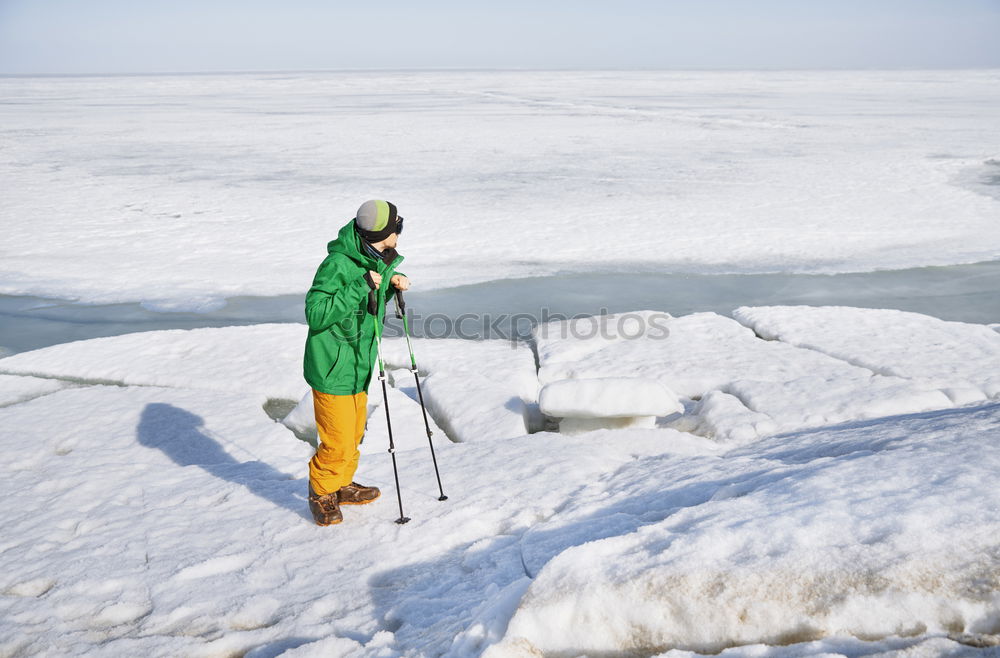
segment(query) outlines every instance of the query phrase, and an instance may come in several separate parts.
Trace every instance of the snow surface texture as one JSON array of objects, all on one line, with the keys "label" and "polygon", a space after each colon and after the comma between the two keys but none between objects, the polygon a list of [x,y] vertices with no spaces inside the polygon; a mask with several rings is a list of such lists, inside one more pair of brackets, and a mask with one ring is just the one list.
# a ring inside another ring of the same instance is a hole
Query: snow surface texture
[{"label": "snow surface texture", "polygon": [[[4,538],[0,542],[0,655],[379,656],[660,655],[679,658],[723,650],[722,656],[996,656],[1000,651],[1000,487],[1000,405],[992,401],[955,409],[947,395],[936,398],[944,410],[859,421],[871,408],[852,399],[891,395],[890,413],[919,388],[900,375],[867,375],[895,383],[867,391],[851,373],[863,367],[778,340],[763,340],[732,320],[706,313],[680,318],[648,313],[640,317],[668,319],[669,338],[594,338],[578,341],[538,337],[544,371],[617,376],[616,368],[637,368],[676,390],[703,391],[700,402],[687,401],[684,418],[746,434],[739,442],[700,436],[671,427],[595,431],[573,436],[546,432],[464,443],[436,442],[446,501],[440,503],[430,455],[415,449],[397,454],[407,525],[398,527],[392,465],[384,450],[363,456],[358,478],[383,489],[383,497],[370,506],[345,508],[345,522],[333,529],[312,526],[305,499],[306,462],[313,449],[263,412],[262,401],[283,400],[290,410],[305,388],[298,376],[303,326],[281,325],[141,334],[69,344],[0,359],[7,406],[0,406]],[[821,338],[832,320],[848,333],[856,356],[877,354],[875,343],[899,324],[910,327],[909,357],[931,361],[950,344],[960,351],[969,325],[935,324],[909,314],[858,316],[858,309],[742,309],[770,322],[775,335],[790,327]],[[533,400],[532,361],[501,342],[421,341],[414,348],[430,379],[455,382],[460,365],[487,383],[480,413],[506,418],[491,386],[506,387],[507,402]],[[768,412],[753,411],[721,387],[750,373],[769,384],[795,383],[821,408],[840,395],[842,415],[858,414],[852,423],[775,435],[779,418],[798,419],[809,401],[768,397]],[[413,403],[407,353],[390,344],[394,415]],[[991,343],[976,343],[977,359],[967,370],[948,368],[943,383],[974,382]],[[411,413],[398,429],[424,440],[422,421]],[[462,396],[476,401],[478,380],[469,379]],[[821,378],[804,390],[803,372]]]},{"label": "snow surface texture", "polygon": [[[945,322],[918,314],[887,310],[797,307],[739,309],[736,319],[773,316],[773,327],[806,325],[819,336],[834,337],[842,351],[813,349],[809,342],[763,340],[737,321],[707,312],[676,318],[648,311],[576,319],[539,325],[534,332],[540,362],[539,379],[543,385],[559,380],[631,375],[652,378],[696,402],[690,413],[674,422],[676,428],[722,439],[747,440],[768,434],[853,420],[936,409],[998,397],[996,378],[1000,368],[1000,336],[985,326]],[[776,327],[765,338],[781,335]]]},{"label": "snow surface texture", "polygon": [[303,382],[301,361],[307,330],[304,325],[286,324],[254,325],[253,326],[148,332],[62,344],[8,357],[0,361],[4,373],[42,376],[77,383],[194,388],[239,394],[263,404],[270,398],[299,400],[308,386]]},{"label": "snow surface texture", "polygon": [[0,407],[6,406],[24,401],[62,389],[69,385],[67,382],[54,379],[46,379],[18,376],[0,375]]},{"label": "snow surface texture", "polygon": [[720,458],[655,456],[632,462],[599,480],[588,495],[576,497],[559,515],[534,526],[521,540],[527,570],[535,575],[508,627],[504,641],[487,655],[509,655],[504,649],[537,649],[543,655],[617,654],[648,655],[673,647],[709,652],[744,643],[788,644],[839,635],[873,638],[955,632],[1000,634],[1000,534],[996,514],[1000,500],[995,480],[1000,464],[1000,404],[977,410],[928,414],[766,439]]},{"label": "snow surface texture", "polygon": [[600,429],[623,429],[633,427],[654,428],[657,416],[667,416],[684,411],[683,407],[675,394],[655,380],[639,378],[615,377],[604,377],[584,380],[567,379],[549,383],[539,392],[539,409],[546,416],[560,418],[558,428],[561,433],[575,434]]},{"label": "snow surface texture", "polygon": [[[391,195],[409,222],[400,246],[414,285],[427,288],[568,271],[799,272],[860,271],[993,260],[1000,256],[1000,197],[996,183],[1000,71],[899,72],[570,72],[290,73],[225,75],[0,79],[2,141],[0,293],[78,299],[88,302],[140,301],[153,310],[208,310],[237,295],[303,293],[329,241],[365,198]],[[463,221],[476,235],[474,251],[460,229]]]},{"label": "snow surface texture", "polygon": [[[42,376],[48,379],[25,380],[20,387],[0,373],[0,403],[25,399],[74,383],[200,388],[214,391],[237,392],[265,407],[271,404],[284,409],[285,424],[302,438],[315,443],[316,431],[310,390],[302,378],[301,358],[306,332],[305,325],[274,324],[251,326],[151,332],[62,344],[2,359],[1,373]],[[411,343],[422,375],[438,373],[439,378],[426,377],[422,386],[432,432],[443,430],[455,441],[489,440],[524,435],[536,415],[531,413],[538,390],[533,354],[527,346],[503,341],[468,342],[455,339],[430,340],[414,338]],[[389,392],[390,411],[405,427],[420,428],[420,432],[394,432],[394,440],[401,450],[428,446],[405,338],[384,338],[383,355],[393,388]],[[381,388],[376,377],[369,391],[369,426],[362,452],[384,451],[388,445]],[[478,395],[467,395],[473,385]]]},{"label": "snow surface texture", "polygon": [[751,308],[743,307],[734,311],[734,317],[765,338],[778,340],[825,353],[880,374],[921,381],[945,391],[958,404],[1000,397],[1000,343],[997,333],[981,325],[951,322],[920,314],[881,309],[851,309],[840,307],[773,307]]},{"label": "snow surface texture", "polygon": [[[487,441],[525,434],[538,423],[537,405],[538,383],[533,353],[526,345],[497,340],[471,342],[458,339],[429,340],[413,339],[414,351],[420,371],[428,376],[420,381],[427,409],[452,440],[463,442]],[[412,399],[418,399],[412,374],[408,372],[410,361],[404,338],[387,339],[383,344],[383,356],[388,366],[395,366],[394,377]]]},{"label": "snow surface texture", "polygon": [[640,378],[609,377],[581,380],[562,380],[546,385],[539,394],[540,411],[550,416],[584,418],[597,418],[641,416],[666,416],[683,410],[676,396],[659,382]]}]

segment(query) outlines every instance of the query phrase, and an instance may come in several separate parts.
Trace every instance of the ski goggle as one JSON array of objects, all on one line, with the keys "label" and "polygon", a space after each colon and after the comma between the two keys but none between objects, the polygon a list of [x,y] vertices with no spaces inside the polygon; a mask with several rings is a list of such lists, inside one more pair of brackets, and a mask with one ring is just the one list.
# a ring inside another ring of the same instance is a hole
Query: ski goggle
[{"label": "ski goggle", "polygon": [[397,235],[401,235],[403,228],[403,222],[404,218],[401,216],[397,216],[396,227],[395,232]]}]

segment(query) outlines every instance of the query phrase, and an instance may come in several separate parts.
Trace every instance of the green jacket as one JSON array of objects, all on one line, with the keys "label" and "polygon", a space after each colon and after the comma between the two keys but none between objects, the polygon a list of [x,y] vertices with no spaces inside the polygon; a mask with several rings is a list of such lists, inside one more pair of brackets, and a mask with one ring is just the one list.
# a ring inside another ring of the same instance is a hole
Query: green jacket
[{"label": "green jacket", "polygon": [[[340,229],[337,239],[328,243],[328,256],[319,267],[305,301],[305,315],[309,329],[304,356],[304,377],[311,387],[321,392],[336,395],[352,395],[368,389],[377,355],[375,336],[376,321],[382,324],[392,275],[403,257],[399,255],[388,265],[365,252],[352,220]],[[379,315],[377,319],[367,311],[369,287],[363,275],[371,269],[382,274],[382,281],[377,292]]]}]

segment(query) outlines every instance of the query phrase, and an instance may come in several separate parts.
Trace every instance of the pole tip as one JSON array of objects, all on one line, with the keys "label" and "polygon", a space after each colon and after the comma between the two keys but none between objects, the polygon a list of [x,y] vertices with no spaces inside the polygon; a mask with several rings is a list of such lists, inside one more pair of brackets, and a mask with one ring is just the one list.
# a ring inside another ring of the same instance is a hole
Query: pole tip
[{"label": "pole tip", "polygon": [[437,499],[440,501],[444,501],[448,500],[448,496],[444,495],[442,495]]},{"label": "pole tip", "polygon": [[412,520],[408,517],[401,517],[395,521],[395,523],[401,525],[406,523]]}]

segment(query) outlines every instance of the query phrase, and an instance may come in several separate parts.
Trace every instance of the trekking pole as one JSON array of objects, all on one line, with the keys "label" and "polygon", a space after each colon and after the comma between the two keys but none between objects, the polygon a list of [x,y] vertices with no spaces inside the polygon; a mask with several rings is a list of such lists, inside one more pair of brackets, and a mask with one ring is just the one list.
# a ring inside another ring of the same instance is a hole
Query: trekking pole
[{"label": "trekking pole", "polygon": [[[389,447],[388,451],[391,455],[400,516],[395,522],[401,525],[410,521],[410,518],[404,516],[398,474],[394,443],[389,412],[386,378],[381,350],[381,329],[379,325],[379,319],[377,313],[374,316],[379,372],[379,379],[382,385],[384,406],[386,417],[389,441]],[[372,296],[370,292],[370,301]]]},{"label": "trekking pole", "polygon": [[397,289],[395,293],[396,299],[396,317],[402,320],[411,362],[411,371],[414,376],[429,445],[440,494],[439,501],[444,501],[449,498],[444,494],[432,439],[432,430],[430,429],[420,383],[417,366],[411,344],[402,291]]}]

